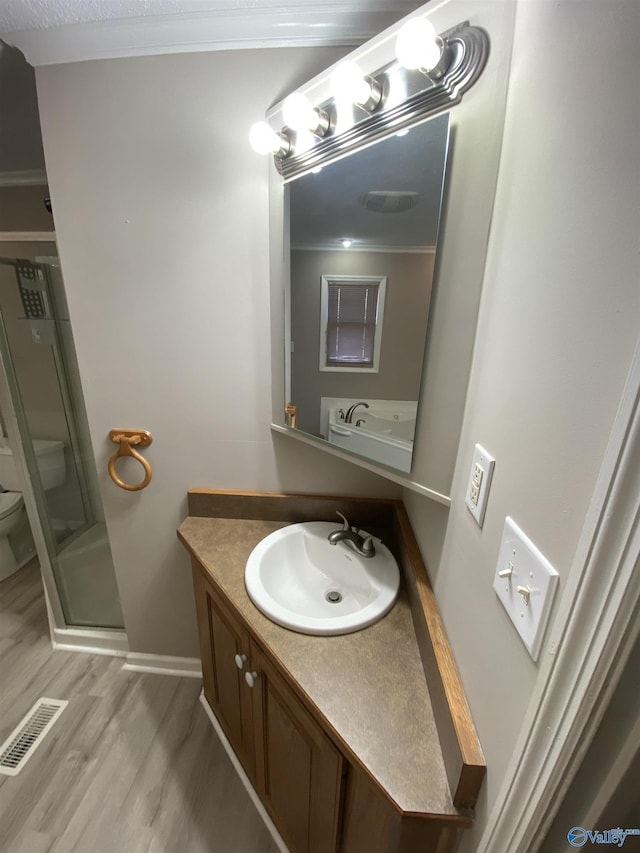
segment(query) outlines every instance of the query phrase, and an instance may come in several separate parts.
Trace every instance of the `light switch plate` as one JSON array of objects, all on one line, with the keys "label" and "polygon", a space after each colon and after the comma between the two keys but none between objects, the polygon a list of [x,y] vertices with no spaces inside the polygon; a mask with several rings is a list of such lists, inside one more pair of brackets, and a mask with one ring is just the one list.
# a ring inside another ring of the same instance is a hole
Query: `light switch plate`
[{"label": "light switch plate", "polygon": [[466,505],[479,526],[482,527],[485,513],[487,500],[495,463],[495,459],[480,445],[475,444],[470,473],[468,479],[465,500]]},{"label": "light switch plate", "polygon": [[506,517],[493,587],[534,661],[538,658],[544,632],[549,616],[559,577],[557,572],[546,558],[511,518]]}]

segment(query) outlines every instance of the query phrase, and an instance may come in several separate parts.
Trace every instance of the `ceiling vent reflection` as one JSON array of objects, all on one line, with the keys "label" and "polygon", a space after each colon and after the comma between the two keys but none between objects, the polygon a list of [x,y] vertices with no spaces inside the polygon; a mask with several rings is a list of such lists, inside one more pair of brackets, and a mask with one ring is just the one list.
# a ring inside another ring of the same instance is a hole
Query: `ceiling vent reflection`
[{"label": "ceiling vent reflection", "polygon": [[362,201],[362,206],[366,209],[373,212],[387,214],[392,214],[405,212],[414,208],[418,205],[420,197],[418,192],[408,191],[387,191],[382,190],[367,192]]}]

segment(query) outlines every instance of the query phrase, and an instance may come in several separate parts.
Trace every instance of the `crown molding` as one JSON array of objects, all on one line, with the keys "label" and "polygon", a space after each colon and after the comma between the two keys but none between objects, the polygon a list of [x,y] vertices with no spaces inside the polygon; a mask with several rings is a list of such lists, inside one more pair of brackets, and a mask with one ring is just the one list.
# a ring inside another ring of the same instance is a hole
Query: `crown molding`
[{"label": "crown molding", "polygon": [[0,243],[43,242],[55,242],[56,238],[55,231],[0,231]]},{"label": "crown molding", "polygon": [[311,5],[308,0],[297,0],[286,7],[264,8],[231,8],[221,0],[219,7],[205,12],[172,14],[68,24],[39,29],[27,29],[1,34],[4,41],[20,49],[32,66],[39,66],[93,60],[173,53],[273,47],[328,46],[352,46],[361,44],[388,27],[421,4],[407,0],[397,3],[392,0],[372,4],[370,0],[342,4],[334,0],[328,3]]},{"label": "crown molding", "polygon": [[362,245],[352,245],[347,248],[340,245],[329,245],[321,243],[292,243],[290,247],[292,251],[336,252],[349,253],[374,253],[397,254],[435,254],[436,250],[436,246],[431,245],[417,246],[399,246],[390,244]]},{"label": "crown molding", "polygon": [[0,187],[27,186],[46,186],[48,182],[45,169],[31,169],[29,170],[7,171],[0,171]]}]

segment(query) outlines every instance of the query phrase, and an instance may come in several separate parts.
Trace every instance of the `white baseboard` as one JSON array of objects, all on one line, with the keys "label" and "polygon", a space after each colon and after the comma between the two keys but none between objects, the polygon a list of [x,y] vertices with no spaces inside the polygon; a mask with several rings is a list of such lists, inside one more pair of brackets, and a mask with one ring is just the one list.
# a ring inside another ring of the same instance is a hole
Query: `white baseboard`
[{"label": "white baseboard", "polygon": [[277,847],[283,853],[290,853],[273,822],[266,811],[253,786],[210,707],[203,691],[200,692],[200,701],[209,719],[247,792]]},{"label": "white baseboard", "polygon": [[117,630],[65,628],[67,629],[54,629],[52,633],[52,645],[54,649],[115,656],[127,658],[122,668],[129,671],[184,677],[202,678],[201,661],[197,658],[191,658],[130,652],[126,632]]},{"label": "white baseboard", "polygon": [[71,628],[52,628],[52,645],[54,649],[60,650],[125,657],[129,651],[127,635],[125,631],[113,629]]},{"label": "white baseboard", "polygon": [[197,658],[189,658],[130,652],[126,656],[126,661],[123,665],[123,669],[130,671],[186,677],[202,678],[201,661]]}]

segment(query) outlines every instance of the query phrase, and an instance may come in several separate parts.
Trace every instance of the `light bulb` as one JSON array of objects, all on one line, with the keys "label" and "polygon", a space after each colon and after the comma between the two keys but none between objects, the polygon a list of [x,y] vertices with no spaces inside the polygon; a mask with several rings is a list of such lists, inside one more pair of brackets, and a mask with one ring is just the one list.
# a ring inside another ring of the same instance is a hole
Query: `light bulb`
[{"label": "light bulb", "polygon": [[342,246],[345,248],[349,248],[352,244],[352,241],[349,239],[344,239],[340,242],[342,242]]},{"label": "light bulb", "polygon": [[411,71],[417,69],[428,71],[437,66],[442,56],[442,42],[439,38],[432,24],[424,18],[414,18],[405,23],[398,32],[396,42],[396,55],[400,64]]},{"label": "light bulb", "polygon": [[342,63],[336,67],[331,78],[331,89],[333,97],[337,100],[344,99],[352,103],[363,104],[367,102],[371,95],[371,85],[366,79],[357,63],[351,61]]},{"label": "light bulb", "polygon": [[256,123],[250,128],[249,135],[249,140],[252,147],[257,153],[262,154],[277,153],[283,149],[283,139],[271,127],[266,121],[261,121]]},{"label": "light bulb", "polygon": [[283,119],[286,125],[296,131],[315,130],[318,124],[319,115],[306,97],[300,93],[292,93],[284,100],[283,107]]},{"label": "light bulb", "polygon": [[338,65],[331,76],[331,88],[333,96],[336,102],[344,101],[357,104],[368,112],[373,112],[382,100],[382,86],[373,78],[364,74],[358,64],[352,61],[348,61]]}]

